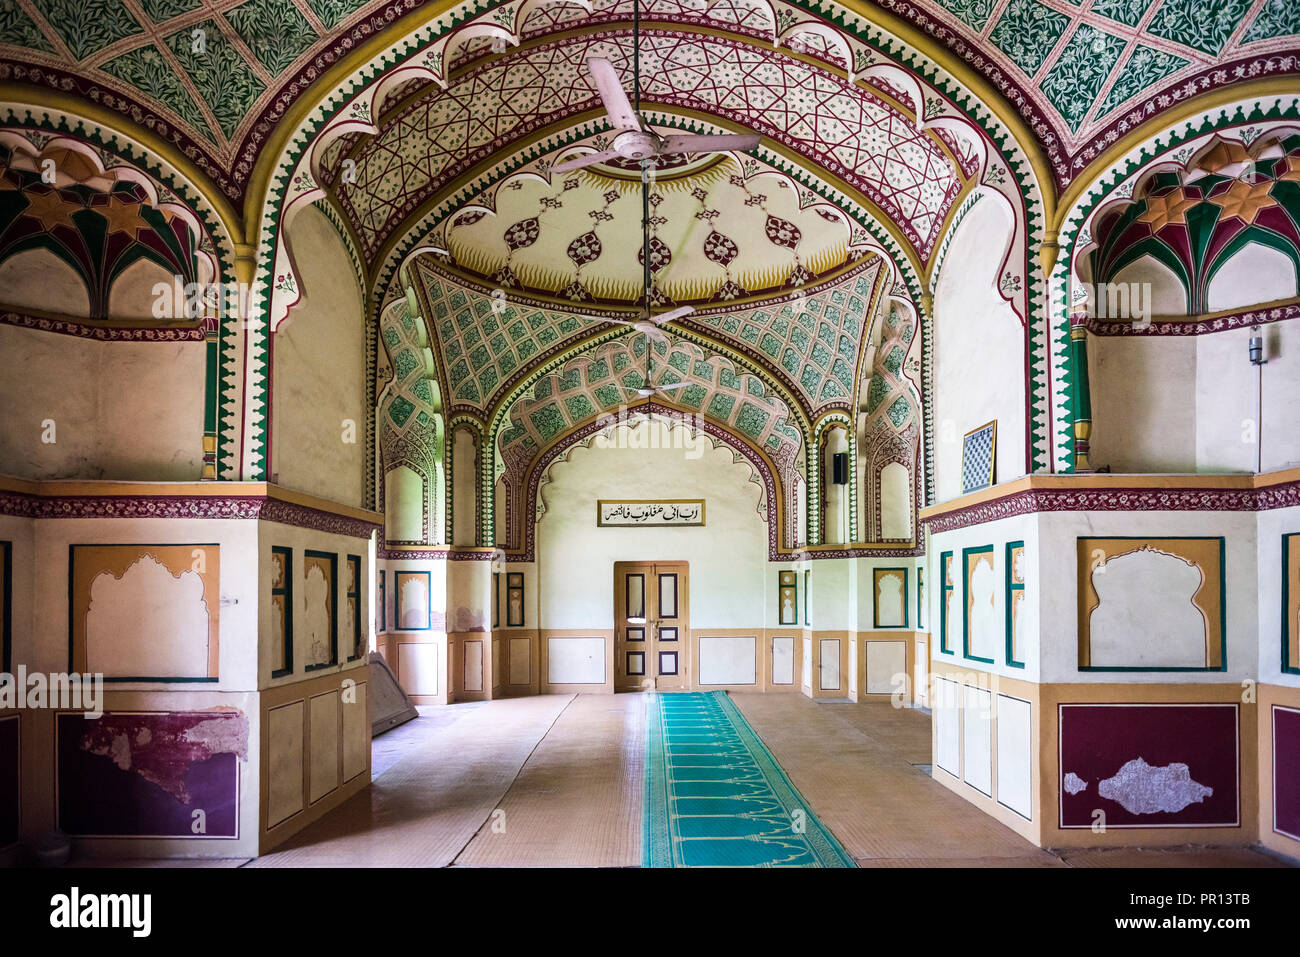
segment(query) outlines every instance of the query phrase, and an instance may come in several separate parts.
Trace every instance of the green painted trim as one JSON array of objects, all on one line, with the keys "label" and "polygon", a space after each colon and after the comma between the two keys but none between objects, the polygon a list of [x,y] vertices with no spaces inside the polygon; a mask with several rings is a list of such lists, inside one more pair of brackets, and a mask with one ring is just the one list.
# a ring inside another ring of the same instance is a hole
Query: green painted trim
[{"label": "green painted trim", "polygon": [[[799,622],[799,605],[798,574],[794,572],[794,583],[790,586],[785,586],[780,583],[780,576],[782,572],[778,571],[777,607],[778,615],[778,625],[797,625]],[[794,588],[794,597],[793,618],[787,621],[782,618],[781,593],[781,589],[788,587]]]},{"label": "green painted trim", "polygon": [[916,626],[918,630],[924,627],[923,623],[924,617],[923,613],[924,609],[924,566],[917,566],[916,571],[917,596],[916,613]]},{"label": "green painted trim", "polygon": [[1026,667],[1024,661],[1016,659],[1014,655],[1013,626],[1012,610],[1013,606],[1012,596],[1014,592],[1022,592],[1026,589],[1023,583],[1014,583],[1012,579],[1013,570],[1012,553],[1014,548],[1024,548],[1024,541],[1015,541],[1006,543],[1004,560],[1005,566],[1004,576],[1005,580],[1005,622],[1006,666],[1022,669]]},{"label": "green painted trim", "polygon": [[969,578],[968,571],[969,565],[968,556],[988,553],[992,556],[995,552],[995,546],[991,544],[986,546],[973,546],[962,549],[963,564],[961,569],[962,585],[962,641],[963,653],[962,657],[966,660],[989,664],[995,664],[994,659],[971,655],[969,645]]},{"label": "green painted trim", "polygon": [[[1079,672],[1117,673],[1190,673],[1226,672],[1228,657],[1228,635],[1226,621],[1227,594],[1226,585],[1226,538],[1222,536],[1192,536],[1165,535],[1151,536],[1173,540],[1217,540],[1219,544],[1220,634],[1221,664],[1217,666],[1195,667],[1173,667],[1075,666]],[[1133,540],[1136,536],[1103,536],[1089,535],[1076,537],[1076,556],[1078,539],[1105,540]]]},{"label": "green painted trim", "polygon": [[1280,634],[1281,638],[1281,669],[1283,674],[1300,674],[1300,661],[1293,662],[1289,661],[1289,647],[1288,634],[1289,628],[1297,624],[1289,620],[1288,610],[1290,598],[1289,588],[1290,582],[1289,541],[1294,538],[1300,537],[1300,533],[1290,533],[1282,535],[1282,550],[1281,611],[1282,625]]},{"label": "green painted trim", "polygon": [[810,583],[811,569],[804,569],[804,576],[805,595],[804,602],[804,626],[811,627],[811,588]]},{"label": "green painted trim", "polygon": [[285,586],[279,589],[272,587],[270,595],[283,594],[285,598],[284,635],[284,658],[288,667],[272,670],[271,675],[273,679],[292,674],[294,670],[293,615],[293,548],[284,546],[271,546],[271,554],[284,554],[287,559],[285,566]]},{"label": "green painted trim", "polygon": [[[909,625],[909,603],[908,599],[909,591],[909,568],[905,566],[876,568],[872,570],[872,593],[873,629],[896,628],[908,629]],[[904,622],[899,626],[891,625],[882,626],[879,621],[879,610],[875,592],[875,583],[877,574],[881,572],[899,572],[903,573],[902,602]]]},{"label": "green painted trim", "polygon": [[305,558],[329,558],[332,574],[334,595],[331,604],[331,660],[327,663],[321,663],[313,665],[306,665],[303,671],[312,672],[340,665],[338,651],[339,613],[338,602],[338,554],[308,549],[304,549],[304,569],[306,565]]},{"label": "green painted trim", "polygon": [[940,644],[940,652],[944,654],[953,655],[954,651],[949,647],[948,638],[948,595],[955,590],[955,585],[948,584],[948,576],[945,572],[945,563],[954,558],[954,553],[951,549],[940,554],[939,568],[940,580],[939,588],[940,606],[940,628],[939,632]]}]

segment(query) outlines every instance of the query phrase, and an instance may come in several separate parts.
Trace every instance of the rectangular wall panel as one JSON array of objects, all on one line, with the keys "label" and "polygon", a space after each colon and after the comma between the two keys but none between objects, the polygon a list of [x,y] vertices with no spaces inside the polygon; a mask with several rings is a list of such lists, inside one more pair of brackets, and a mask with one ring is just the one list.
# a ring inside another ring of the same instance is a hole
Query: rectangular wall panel
[{"label": "rectangular wall panel", "polygon": [[840,670],[840,639],[821,639],[819,648],[820,656],[820,679],[819,690],[838,690],[842,687]]},{"label": "rectangular wall panel", "polygon": [[1032,706],[1028,701],[999,694],[997,698],[997,801],[1027,819],[1032,819],[1032,788],[1033,778],[1032,755]]},{"label": "rectangular wall panel", "polygon": [[1060,822],[1061,828],[1092,828],[1096,810],[1104,812],[1106,828],[1139,828],[1231,826],[1240,825],[1239,780],[1240,757],[1238,704],[1063,704],[1058,706]]},{"label": "rectangular wall panel", "polygon": [[[866,648],[866,694],[890,694],[904,687],[907,667],[907,643],[902,641],[867,640],[865,644]],[[903,679],[896,678],[902,674]]]},{"label": "rectangular wall panel", "polygon": [[367,696],[368,682],[361,682],[355,686],[355,700],[343,702],[343,775],[345,783],[366,770],[369,763],[371,728]]},{"label": "rectangular wall panel", "polygon": [[509,684],[514,685],[528,685],[531,680],[531,641],[527,638],[511,638],[509,642]]},{"label": "rectangular wall panel", "polygon": [[310,744],[309,803],[313,803],[337,788],[339,783],[339,719],[338,708],[339,696],[337,692],[330,692],[309,698]]},{"label": "rectangular wall panel", "polygon": [[438,646],[434,644],[400,643],[398,647],[398,672],[403,689],[410,695],[440,695],[440,687],[438,661]]},{"label": "rectangular wall panel", "polygon": [[1300,709],[1274,706],[1272,710],[1273,736],[1273,777],[1274,831],[1300,841]]},{"label": "rectangular wall panel", "polygon": [[273,827],[303,809],[304,739],[304,720],[305,702],[296,701],[268,711],[268,804],[267,827]]},{"label": "rectangular wall panel", "polygon": [[547,642],[547,681],[551,684],[604,684],[606,679],[605,647],[607,641],[602,637],[548,637]]},{"label": "rectangular wall panel", "polygon": [[805,637],[801,639],[802,649],[802,687],[807,690],[811,691],[812,685],[812,642],[810,638]]},{"label": "rectangular wall panel", "polygon": [[967,686],[964,693],[962,732],[964,770],[963,779],[975,789],[988,796],[992,797],[992,727],[991,692]]},{"label": "rectangular wall panel", "polygon": [[463,641],[463,659],[464,663],[463,688],[466,692],[480,692],[484,691],[483,682],[483,641],[479,640]]},{"label": "rectangular wall panel", "polygon": [[699,681],[701,685],[756,685],[757,638],[753,636],[700,636],[699,643],[700,674]]},{"label": "rectangular wall panel", "polygon": [[772,639],[772,654],[773,658],[772,685],[794,685],[794,649],[795,639],[791,637],[777,636]]},{"label": "rectangular wall panel", "polygon": [[933,717],[935,728],[935,761],[938,767],[956,777],[960,776],[960,760],[959,756],[960,742],[959,713],[957,705],[957,698],[959,687],[958,683],[942,678],[936,678],[934,683],[936,700],[932,701]]},{"label": "rectangular wall panel", "polygon": [[18,842],[20,830],[20,720],[18,715],[0,717],[0,850]]}]

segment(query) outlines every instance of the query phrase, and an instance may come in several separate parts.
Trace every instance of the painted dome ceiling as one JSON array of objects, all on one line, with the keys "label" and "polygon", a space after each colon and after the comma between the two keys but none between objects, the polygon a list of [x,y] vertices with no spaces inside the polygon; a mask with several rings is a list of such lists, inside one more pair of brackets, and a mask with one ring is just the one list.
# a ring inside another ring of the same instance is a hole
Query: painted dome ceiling
[{"label": "painted dome ceiling", "polygon": [[[435,4],[412,0],[137,0],[6,0],[0,4],[0,80],[51,90],[117,113],[180,146],[229,197],[242,199],[260,150],[279,122],[322,74],[378,35],[396,42],[429,17]],[[1260,77],[1296,74],[1300,8],[1293,0],[870,0],[853,6],[911,33],[912,41],[941,48],[982,75],[1025,117],[1052,161],[1059,185],[1069,182],[1100,149],[1134,124],[1197,93]],[[852,29],[844,7],[819,0],[644,0],[645,20],[687,27],[695,37],[710,29],[755,38],[768,51],[778,36],[841,78],[882,58],[859,41],[868,31]],[[458,8],[459,20],[491,22],[513,33],[524,46],[565,30],[599,30],[629,21],[631,0],[592,0],[591,4],[521,0],[496,5],[472,0]],[[458,44],[445,65],[454,73],[496,56],[492,39],[478,35]],[[789,33],[801,21],[839,28],[847,45],[814,32]],[[525,92],[514,103],[521,113],[544,117],[541,98]],[[474,124],[470,138],[495,135],[490,120]],[[559,98],[564,109],[584,94],[579,84]],[[203,52],[194,50],[195,31],[203,32]],[[737,99],[737,109],[761,105]]]},{"label": "painted dome ceiling", "polygon": [[[840,273],[860,259],[863,251],[849,249],[854,233],[845,216],[825,204],[801,205],[801,191],[789,177],[752,162],[742,164],[756,172],[748,177],[734,156],[712,156],[661,172],[650,191],[650,260],[656,300],[683,303],[736,302],[779,293]],[[601,164],[564,176],[553,184],[533,175],[510,181],[480,208],[473,200],[452,219],[444,234],[455,268],[503,293],[521,293],[577,303],[625,305],[641,301],[643,284],[642,197],[639,173]]]}]

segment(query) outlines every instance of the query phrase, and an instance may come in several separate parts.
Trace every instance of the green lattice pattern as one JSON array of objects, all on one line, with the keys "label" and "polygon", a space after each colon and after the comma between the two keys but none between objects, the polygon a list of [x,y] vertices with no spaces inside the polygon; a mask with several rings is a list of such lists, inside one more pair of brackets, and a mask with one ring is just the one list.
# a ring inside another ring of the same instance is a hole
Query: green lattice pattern
[{"label": "green lattice pattern", "polygon": [[431,325],[438,339],[446,371],[448,392],[453,403],[486,408],[504,384],[536,357],[591,331],[600,322],[570,313],[524,307],[470,290],[425,270],[421,270],[432,313]]},{"label": "green lattice pattern", "polygon": [[[544,377],[515,401],[501,434],[500,449],[507,464],[523,467],[558,437],[598,415],[617,412],[621,406],[641,401],[635,390],[645,384],[647,337],[634,334],[606,343],[571,360],[555,373]],[[737,371],[729,359],[671,335],[668,344],[656,343],[651,358],[652,384],[687,382],[683,386],[657,394],[656,398],[705,417],[747,438],[779,463],[792,463],[802,443],[799,431],[790,421],[790,411],[781,398],[767,395],[761,382],[755,376]]]},{"label": "green lattice pattern", "polygon": [[705,326],[748,350],[760,353],[771,365],[784,371],[809,410],[850,401],[865,315],[870,305],[871,291],[881,265],[875,264],[838,286],[810,296],[796,298],[777,305],[764,305],[742,312],[693,316],[692,323]]}]

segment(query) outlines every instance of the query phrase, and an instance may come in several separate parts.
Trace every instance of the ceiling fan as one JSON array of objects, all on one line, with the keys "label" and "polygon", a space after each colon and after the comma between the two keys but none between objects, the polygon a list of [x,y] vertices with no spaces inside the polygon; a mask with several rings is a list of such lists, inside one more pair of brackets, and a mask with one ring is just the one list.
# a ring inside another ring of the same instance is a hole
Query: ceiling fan
[{"label": "ceiling fan", "polygon": [[567,160],[554,166],[554,173],[563,173],[610,160],[624,159],[645,162],[667,155],[685,153],[711,153],[735,150],[748,151],[758,146],[761,138],[756,134],[682,134],[662,135],[651,128],[637,109],[633,109],[621,85],[617,71],[609,60],[591,56],[586,62],[607,112],[610,124],[618,131],[609,149]]},{"label": "ceiling fan", "polygon": [[630,103],[614,67],[610,61],[601,57],[589,57],[586,61],[612,127],[620,131],[613,141],[611,149],[571,159],[556,165],[554,172],[563,173],[613,159],[626,159],[642,162],[643,176],[647,161],[652,162],[660,156],[683,153],[708,153],[734,150],[747,151],[757,147],[761,138],[756,134],[680,135],[662,135],[650,128],[639,111],[639,2],[634,2],[633,59],[633,97],[636,105]]},{"label": "ceiling fan", "polygon": [[[620,386],[625,391],[634,394],[642,398],[648,398],[658,393],[668,392],[692,384],[688,381],[682,381],[670,383],[652,384],[650,377],[652,346],[647,342],[646,351],[646,367],[642,386],[638,387]],[[660,337],[663,333],[659,332]]]}]

